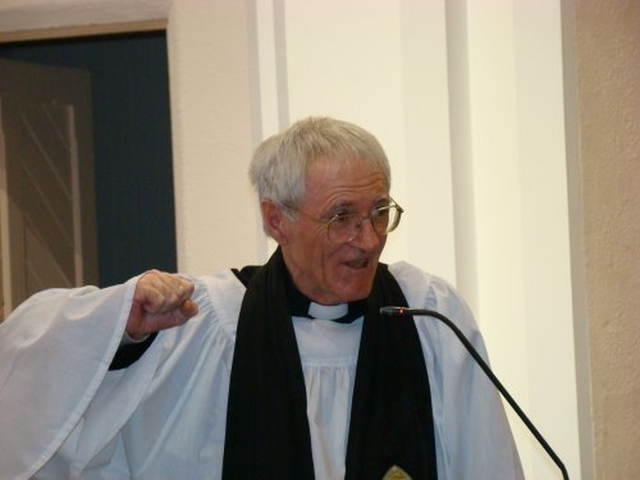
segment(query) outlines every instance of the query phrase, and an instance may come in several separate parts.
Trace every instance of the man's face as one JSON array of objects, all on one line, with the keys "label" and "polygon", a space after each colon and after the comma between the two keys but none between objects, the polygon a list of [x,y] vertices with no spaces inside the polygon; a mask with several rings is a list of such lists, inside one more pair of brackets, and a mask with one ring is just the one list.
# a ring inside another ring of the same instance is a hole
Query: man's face
[{"label": "man's face", "polygon": [[297,288],[315,302],[328,305],[363,299],[369,295],[378,262],[386,241],[386,235],[380,235],[375,232],[369,220],[363,221],[360,233],[352,241],[339,243],[328,239],[327,228],[313,220],[327,221],[336,214],[357,213],[367,217],[372,208],[379,207],[387,202],[389,192],[383,173],[378,167],[360,160],[353,161],[349,166],[321,158],[312,162],[307,168],[306,193],[304,202],[298,209],[305,213],[294,220],[282,217],[282,238],[277,239],[281,246],[285,262]]}]

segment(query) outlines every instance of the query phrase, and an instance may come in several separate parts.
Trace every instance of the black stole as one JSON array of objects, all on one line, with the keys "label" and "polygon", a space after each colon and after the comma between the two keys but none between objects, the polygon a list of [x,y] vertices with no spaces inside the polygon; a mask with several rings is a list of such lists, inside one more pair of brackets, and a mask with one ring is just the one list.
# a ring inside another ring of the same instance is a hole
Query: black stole
[{"label": "black stole", "polygon": [[[223,472],[223,479],[314,479],[314,470],[306,406],[306,391],[297,343],[287,303],[285,281],[287,273],[279,248],[265,266],[244,268],[240,276],[251,277],[242,303],[237,331],[229,394]],[[415,479],[437,479],[432,410],[428,376],[419,337],[412,319],[384,317],[379,314],[379,307],[386,305],[408,306],[406,300],[397,282],[384,264],[380,264],[376,273],[372,293],[367,302],[356,373],[346,460],[346,479],[381,479],[392,466],[397,465]]]}]

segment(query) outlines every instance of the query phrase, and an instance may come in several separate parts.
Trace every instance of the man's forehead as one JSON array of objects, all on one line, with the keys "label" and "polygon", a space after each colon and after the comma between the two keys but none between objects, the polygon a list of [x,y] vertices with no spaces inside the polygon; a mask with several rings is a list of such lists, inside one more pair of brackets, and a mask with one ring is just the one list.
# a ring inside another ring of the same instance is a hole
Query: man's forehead
[{"label": "man's forehead", "polygon": [[307,162],[305,174],[307,183],[322,180],[324,176],[330,177],[336,175],[343,176],[351,174],[359,175],[362,174],[378,174],[386,178],[385,170],[382,167],[375,159],[355,155],[347,156],[325,156],[314,157],[314,159]]},{"label": "man's forehead", "polygon": [[351,196],[345,197],[338,197],[329,199],[326,201],[308,202],[306,208],[317,213],[323,217],[330,217],[337,214],[354,213],[363,213],[379,207],[387,205],[390,201],[390,196],[385,192],[373,195],[364,193]]}]

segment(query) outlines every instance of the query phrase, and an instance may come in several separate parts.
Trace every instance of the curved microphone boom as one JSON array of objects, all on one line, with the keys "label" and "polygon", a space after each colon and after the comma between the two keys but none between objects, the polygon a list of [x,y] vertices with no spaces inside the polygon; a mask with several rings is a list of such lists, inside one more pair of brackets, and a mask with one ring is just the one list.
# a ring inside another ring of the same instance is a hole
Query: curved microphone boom
[{"label": "curved microphone boom", "polygon": [[436,311],[423,309],[399,307],[395,306],[380,307],[380,314],[388,316],[427,316],[435,318],[447,325],[455,334],[476,362],[509,404],[536,439],[558,467],[561,471],[564,480],[570,480],[566,468],[561,460],[510,394],[493,372],[485,361],[457,326],[447,317]]}]

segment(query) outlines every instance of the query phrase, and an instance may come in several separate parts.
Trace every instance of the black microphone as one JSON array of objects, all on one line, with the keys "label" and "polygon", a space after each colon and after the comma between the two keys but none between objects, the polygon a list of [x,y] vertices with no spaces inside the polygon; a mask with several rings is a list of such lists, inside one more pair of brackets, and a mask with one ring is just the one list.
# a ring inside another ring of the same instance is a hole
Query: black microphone
[{"label": "black microphone", "polygon": [[394,306],[386,306],[380,308],[380,314],[388,316],[427,316],[435,318],[441,321],[451,329],[465,347],[469,353],[506,400],[553,461],[560,468],[564,480],[570,480],[566,468],[561,460],[510,394],[493,372],[485,361],[457,326],[447,317],[436,311],[424,309],[410,308]]}]

